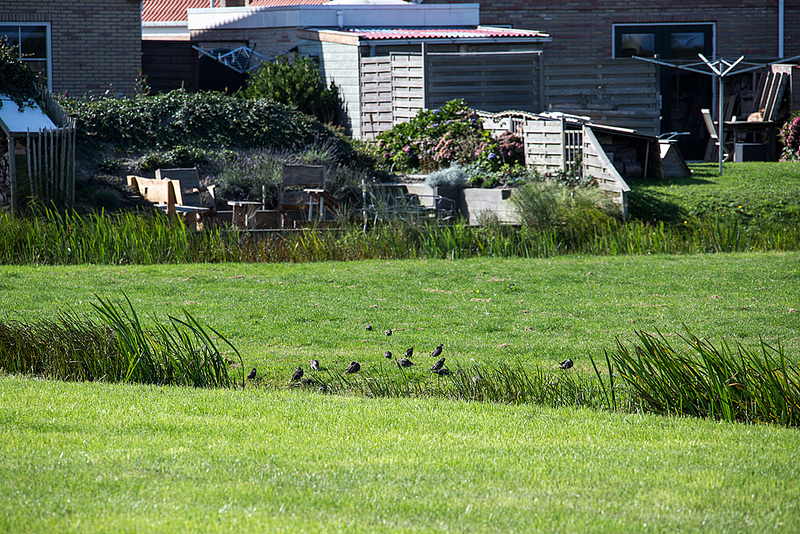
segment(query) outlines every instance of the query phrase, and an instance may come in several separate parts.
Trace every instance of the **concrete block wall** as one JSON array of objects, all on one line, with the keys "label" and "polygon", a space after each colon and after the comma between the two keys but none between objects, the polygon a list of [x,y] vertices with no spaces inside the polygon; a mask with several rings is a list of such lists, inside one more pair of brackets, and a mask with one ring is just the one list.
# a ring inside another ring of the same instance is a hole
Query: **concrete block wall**
[{"label": "concrete block wall", "polygon": [[57,3],[50,0],[18,0],[3,2],[0,11],[0,23],[49,23],[51,31],[52,91],[56,94],[68,93],[74,96],[103,93],[110,88],[118,94],[132,95],[141,66],[141,9],[139,0],[63,0]]}]

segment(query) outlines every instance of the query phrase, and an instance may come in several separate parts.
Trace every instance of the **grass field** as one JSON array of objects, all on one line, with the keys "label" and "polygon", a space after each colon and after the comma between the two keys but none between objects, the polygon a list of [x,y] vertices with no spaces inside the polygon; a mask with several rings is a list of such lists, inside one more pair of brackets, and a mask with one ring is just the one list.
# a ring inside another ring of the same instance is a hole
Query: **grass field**
[{"label": "grass field", "polygon": [[59,307],[92,315],[95,294],[121,302],[126,294],[141,315],[165,322],[168,314],[182,316],[182,308],[227,337],[242,352],[247,370],[255,365],[270,382],[285,383],[294,368],[315,357],[324,364],[342,368],[354,358],[369,367],[384,364],[383,354],[387,349],[398,355],[413,345],[421,360],[439,343],[443,343],[449,364],[504,361],[548,365],[573,357],[579,370],[591,370],[586,354],[613,349],[616,339],[633,340],[634,330],[659,331],[669,336],[682,332],[684,325],[697,335],[757,345],[760,336],[770,343],[782,342],[791,358],[800,352],[800,311],[800,302],[800,253],[771,254],[611,257],[565,257],[536,260],[477,259],[456,261],[377,261],[303,264],[258,264],[43,267],[0,267],[0,289],[4,294],[1,317],[32,319],[54,317]]},{"label": "grass field", "polygon": [[0,532],[481,532],[675,532],[680,531],[793,532],[800,523],[800,441],[796,430],[764,425],[750,426],[684,418],[611,414],[571,408],[557,409],[425,399],[374,399],[328,396],[303,391],[207,390],[88,383],[80,384],[0,377],[0,492]]},{"label": "grass field", "polygon": [[[363,363],[359,379],[400,372],[381,355],[414,346],[418,365],[408,375],[430,381],[428,352],[442,342],[449,366],[510,364],[556,372],[556,362],[572,357],[576,376],[594,377],[589,359],[637,338],[634,331],[657,332],[674,342],[685,326],[698,336],[757,349],[760,340],[782,344],[794,365],[800,363],[800,252],[652,256],[562,256],[546,259],[480,259],[256,264],[0,266],[0,321],[47,322],[66,309],[97,320],[97,296],[123,304],[126,296],[147,324],[188,312],[229,339],[241,351],[245,370],[257,366],[260,378],[245,389],[197,389],[97,383],[67,383],[0,374],[0,510],[0,532],[588,532],[800,532],[800,441],[797,428],[532,405],[507,405],[428,398],[371,398],[329,395],[287,388],[292,370],[314,358],[339,371],[353,359]],[[674,217],[736,217],[746,223],[784,225],[798,219],[798,171],[788,164],[733,164],[718,178],[715,166],[695,165],[693,177],[637,186],[632,194],[632,211],[655,210]]]}]

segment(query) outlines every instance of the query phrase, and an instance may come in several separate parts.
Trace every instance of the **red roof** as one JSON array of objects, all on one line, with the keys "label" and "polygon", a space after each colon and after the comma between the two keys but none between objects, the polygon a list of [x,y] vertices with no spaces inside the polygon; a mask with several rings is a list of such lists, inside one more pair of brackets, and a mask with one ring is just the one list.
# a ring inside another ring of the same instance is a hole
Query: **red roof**
[{"label": "red roof", "polygon": [[[142,17],[142,22],[165,22],[188,21],[187,9],[202,8],[211,8],[211,0],[143,0]],[[273,7],[303,5],[320,5],[328,3],[329,0],[250,0],[249,7]],[[221,0],[215,0],[215,5],[219,6]]]},{"label": "red roof", "polygon": [[419,39],[435,39],[494,38],[500,37],[511,38],[548,38],[549,34],[533,30],[486,27],[480,27],[475,29],[440,29],[436,28],[422,29],[362,29],[344,30],[366,40],[396,40]]}]

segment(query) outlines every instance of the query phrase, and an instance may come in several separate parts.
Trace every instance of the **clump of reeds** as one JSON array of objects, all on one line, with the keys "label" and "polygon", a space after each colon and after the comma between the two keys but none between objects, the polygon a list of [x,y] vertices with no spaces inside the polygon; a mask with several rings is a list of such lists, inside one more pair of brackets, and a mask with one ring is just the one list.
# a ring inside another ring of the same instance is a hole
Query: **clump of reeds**
[{"label": "clump of reeds", "polygon": [[[687,331],[687,335],[679,337],[688,347],[683,350],[675,350],[662,334],[654,335],[636,331],[639,342],[630,349],[619,341],[615,350],[607,354],[609,377],[616,376],[624,382],[634,403],[643,409],[662,414],[674,414],[713,418],[727,421],[766,422],[790,426],[800,426],[800,370],[787,362],[783,349],[779,344],[774,347],[761,340],[759,350],[748,349],[738,344],[734,351],[723,339],[717,347],[709,341],[701,339]],[[598,370],[597,377],[604,382]],[[615,390],[612,382],[609,391]]]},{"label": "clump of reeds", "polygon": [[403,369],[389,363],[355,375],[348,375],[338,370],[328,369],[301,383],[294,385],[309,387],[325,393],[361,395],[378,398],[421,397],[440,397],[481,402],[492,402],[512,404],[536,404],[556,407],[573,405],[599,408],[604,406],[605,397],[598,383],[581,374],[539,367],[527,369],[520,364],[502,364],[495,366],[476,364],[465,366],[458,365],[448,370],[449,374],[443,376],[423,369]]},{"label": "clump of reeds", "polygon": [[104,322],[100,324],[71,312],[62,312],[57,320],[28,323],[20,321],[0,322],[0,368],[9,373],[31,374],[45,378],[78,381],[92,381],[121,382],[202,387],[234,387],[237,379],[229,373],[230,362],[225,359],[210,332],[225,343],[239,359],[239,370],[242,362],[238,352],[225,338],[211,328],[203,326],[186,311],[184,320],[169,316],[169,325],[156,324],[153,329],[145,329],[129,301],[127,308],[98,297],[99,303],[94,305]]}]

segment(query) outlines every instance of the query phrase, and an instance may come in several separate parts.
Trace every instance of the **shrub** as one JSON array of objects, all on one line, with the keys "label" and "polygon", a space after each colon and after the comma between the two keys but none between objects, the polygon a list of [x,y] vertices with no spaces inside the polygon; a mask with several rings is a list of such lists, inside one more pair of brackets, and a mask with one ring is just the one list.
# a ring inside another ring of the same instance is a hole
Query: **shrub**
[{"label": "shrub", "polygon": [[[0,40],[0,94],[6,95],[21,109],[32,104],[39,95],[40,89],[39,80],[34,72],[20,59],[18,46],[9,44],[6,37],[2,36]],[[0,101],[0,107],[2,107],[2,101]]]},{"label": "shrub", "polygon": [[784,159],[790,161],[800,160],[800,112],[796,112],[791,119],[784,124],[780,131],[781,142],[784,146],[782,154]]},{"label": "shrub", "polygon": [[453,187],[460,188],[465,186],[467,182],[467,176],[465,171],[460,165],[453,165],[451,167],[432,172],[426,177],[425,184],[431,187]]},{"label": "shrub", "polygon": [[348,159],[356,156],[345,138],[307,115],[265,99],[246,100],[213,92],[189,93],[182,89],[152,96],[140,95],[128,98],[93,100],[62,99],[61,107],[77,120],[79,136],[78,141],[83,148],[95,150],[98,144],[112,145],[123,151],[170,149],[177,146],[191,146],[201,148],[255,148],[272,149],[299,148],[322,141],[329,141],[337,146],[339,156]]},{"label": "shrub", "polygon": [[525,226],[540,230],[564,224],[568,230],[584,233],[584,222],[593,225],[607,222],[615,211],[614,203],[601,190],[592,187],[580,188],[571,188],[555,182],[549,181],[524,184],[511,198],[511,202],[517,209],[520,220]]},{"label": "shrub", "polygon": [[268,98],[294,108],[304,113],[315,117],[323,123],[333,123],[341,104],[338,87],[333,83],[327,88],[320,72],[319,66],[308,57],[298,57],[296,53],[292,59],[283,55],[270,62],[265,62],[251,74],[246,87],[241,91],[241,95],[249,99]]},{"label": "shrub", "polygon": [[209,156],[206,150],[194,147],[180,145],[165,151],[152,151],[148,152],[138,160],[136,167],[144,171],[152,171],[161,168],[195,167],[209,162]]},{"label": "shrub", "polygon": [[406,172],[419,170],[428,171],[455,164],[465,164],[486,159],[495,169],[502,164],[496,152],[496,143],[488,132],[484,130],[479,117],[467,107],[463,100],[458,99],[448,102],[437,110],[422,110],[410,121],[396,125],[390,130],[379,135],[377,143],[383,165],[395,171]]}]

